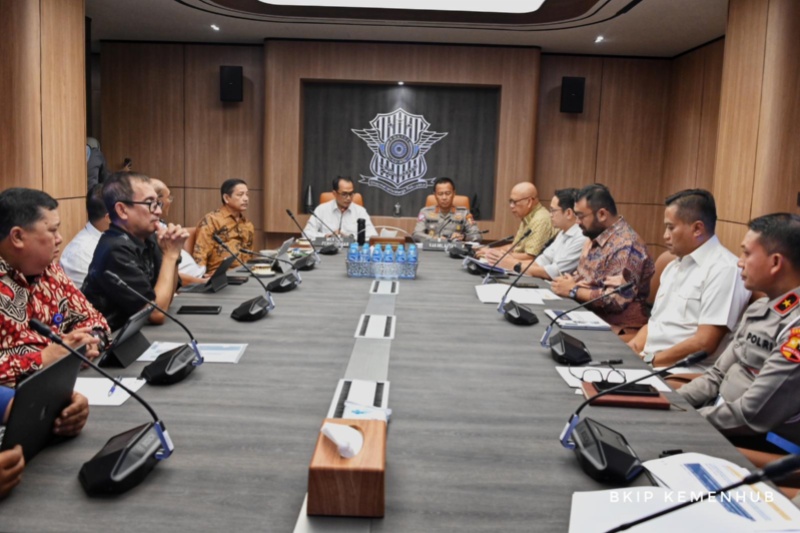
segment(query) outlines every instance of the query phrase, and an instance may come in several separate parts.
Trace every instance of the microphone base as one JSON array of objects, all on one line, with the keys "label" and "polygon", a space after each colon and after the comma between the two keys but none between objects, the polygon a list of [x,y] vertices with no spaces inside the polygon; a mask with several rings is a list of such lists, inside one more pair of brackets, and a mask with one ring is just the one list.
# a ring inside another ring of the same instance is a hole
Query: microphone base
[{"label": "microphone base", "polygon": [[626,485],[641,473],[643,469],[640,459],[622,434],[589,418],[581,420],[576,426],[572,436],[575,446],[575,453],[581,467],[590,477],[600,482]]},{"label": "microphone base", "polygon": [[297,270],[305,271],[309,271],[314,269],[316,265],[316,257],[312,253],[293,262],[293,264]]},{"label": "microphone base", "polygon": [[538,318],[529,307],[517,303],[512,300],[506,303],[502,308],[505,319],[509,322],[516,325],[530,326],[538,323],[539,319]]},{"label": "microphone base", "polygon": [[231,316],[234,320],[244,322],[251,322],[266,317],[271,308],[270,303],[264,296],[259,296],[243,303],[233,311],[232,310]]},{"label": "microphone base", "polygon": [[339,248],[335,245],[331,244],[321,247],[318,251],[318,253],[324,255],[334,255],[338,254],[339,250]]},{"label": "microphone base", "polygon": [[148,340],[141,332],[137,332],[130,337],[118,346],[112,346],[108,352],[100,359],[99,366],[104,367],[110,366],[121,367],[127,367],[139,358],[149,347],[151,343]]},{"label": "microphone base", "polygon": [[266,285],[266,289],[271,292],[280,293],[288,292],[296,288],[300,281],[293,271],[275,279]]},{"label": "microphone base", "polygon": [[466,257],[474,257],[474,253],[472,247],[463,243],[454,243],[447,251],[448,255],[452,258],[458,259],[462,259]]},{"label": "microphone base", "polygon": [[194,371],[195,367],[194,362],[196,355],[194,351],[190,345],[184,343],[184,345],[168,351],[158,356],[157,359],[145,367],[140,376],[150,384],[159,385],[164,385],[173,384],[181,381]]},{"label": "microphone base", "polygon": [[153,421],[112,437],[98,453],[83,465],[79,473],[79,480],[86,493],[91,496],[100,496],[121,494],[140,484],[159,462],[155,455],[162,446]]},{"label": "microphone base", "polygon": [[577,338],[560,331],[550,338],[551,353],[553,360],[560,364],[564,365],[575,366],[584,365],[592,361],[591,355],[583,342]]}]

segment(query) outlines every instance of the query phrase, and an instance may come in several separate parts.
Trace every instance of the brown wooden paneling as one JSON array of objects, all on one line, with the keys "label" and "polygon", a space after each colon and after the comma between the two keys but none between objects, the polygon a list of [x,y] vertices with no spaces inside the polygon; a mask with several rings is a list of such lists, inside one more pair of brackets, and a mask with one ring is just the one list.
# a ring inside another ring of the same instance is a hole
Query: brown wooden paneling
[{"label": "brown wooden paneling", "polygon": [[[126,156],[132,158],[134,170],[162,180],[177,187],[184,186],[184,45],[104,43],[101,58],[101,73],[103,82],[102,101],[102,148],[111,170],[117,170]],[[208,150],[213,151],[215,147],[209,146]]]},{"label": "brown wooden paneling", "polygon": [[[579,187],[594,182],[596,160],[603,59],[599,58],[542,55],[536,151],[536,164],[535,181],[541,198],[545,201],[552,197],[555,190],[567,187]],[[586,81],[584,97],[584,111],[580,114],[560,113],[562,76],[584,77]]]},{"label": "brown wooden paneling", "polygon": [[658,184],[661,180],[669,85],[670,63],[662,60],[604,59],[597,161],[596,181],[608,186],[618,202],[631,203],[660,203]]},{"label": "brown wooden paneling", "polygon": [[716,150],[718,132],[721,90],[724,47],[724,39],[703,47],[704,61],[703,98],[698,151],[697,158],[697,167],[695,187],[713,191]]},{"label": "brown wooden paneling", "polygon": [[718,221],[716,227],[716,233],[721,243],[734,254],[739,256],[741,252],[741,242],[748,230],[748,225],[734,222]]},{"label": "brown wooden paneling", "polygon": [[[191,188],[184,191],[185,197],[185,214],[186,226],[190,227],[195,225],[208,213],[222,206],[219,189],[201,189]],[[263,227],[262,221],[263,219],[261,210],[262,206],[262,191],[259,190],[249,189],[249,206],[245,216],[253,223],[257,233],[261,231]]]},{"label": "brown wooden paneling", "polygon": [[[264,74],[263,47],[187,45],[185,49],[185,98],[186,120],[185,146],[186,162],[186,187],[217,187],[227,178],[242,178],[255,188],[261,188],[264,114]],[[234,65],[243,67],[244,102],[220,102],[220,65]]]},{"label": "brown wooden paneling", "polygon": [[702,119],[704,72],[705,55],[702,49],[676,59],[672,63],[669,100],[669,111],[664,156],[664,170],[658,197],[662,199],[676,191],[694,187],[696,182],[699,142]]},{"label": "brown wooden paneling", "polygon": [[633,204],[617,203],[618,211],[645,241],[649,245],[663,245],[663,221],[664,207],[659,205]]},{"label": "brown wooden paneling", "polygon": [[301,147],[301,96],[302,80],[355,80],[369,82],[392,82],[400,80],[412,83],[488,85],[501,87],[501,99],[495,191],[495,212],[499,214],[494,221],[486,221],[482,224],[494,234],[507,234],[516,228],[516,223],[503,204],[509,190],[516,182],[533,180],[537,92],[539,85],[539,53],[538,49],[437,46],[420,45],[268,41],[265,45],[265,107],[266,123],[264,147],[265,229],[270,232],[293,232],[294,226],[285,214],[286,206],[295,209],[300,205]]},{"label": "brown wooden paneling", "polygon": [[38,2],[11,0],[0,0],[0,63],[3,73],[0,77],[0,95],[4,96],[0,109],[0,190],[14,186],[42,188],[41,101],[40,54],[40,7]]},{"label": "brown wooden paneling", "polygon": [[719,218],[723,220],[745,222],[750,218],[758,137],[759,113],[763,75],[768,3],[761,0],[730,0],[723,66],[719,126],[714,179],[714,194],[717,200]]},{"label": "brown wooden paneling", "polygon": [[772,212],[798,212],[797,195],[800,191],[800,113],[800,58],[797,48],[800,31],[800,2],[789,0],[770,0],[767,27],[766,47],[761,102],[752,209],[751,216],[755,217]]},{"label": "brown wooden paneling", "polygon": [[86,118],[85,68],[84,63],[85,30],[84,5],[83,0],[41,0],[41,65],[43,189],[56,198],[73,197],[85,197],[87,190],[87,176],[85,152]]}]

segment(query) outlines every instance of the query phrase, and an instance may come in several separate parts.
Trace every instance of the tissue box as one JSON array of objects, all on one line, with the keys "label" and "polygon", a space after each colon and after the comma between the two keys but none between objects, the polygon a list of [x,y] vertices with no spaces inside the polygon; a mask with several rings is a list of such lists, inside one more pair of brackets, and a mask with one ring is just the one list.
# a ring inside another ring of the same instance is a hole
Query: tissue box
[{"label": "tissue box", "polygon": [[307,515],[370,517],[384,517],[385,491],[386,422],[378,420],[325,419],[323,423],[327,422],[346,425],[358,429],[364,435],[364,446],[357,456],[348,459],[340,456],[335,445],[320,433],[316,445],[309,468]]}]

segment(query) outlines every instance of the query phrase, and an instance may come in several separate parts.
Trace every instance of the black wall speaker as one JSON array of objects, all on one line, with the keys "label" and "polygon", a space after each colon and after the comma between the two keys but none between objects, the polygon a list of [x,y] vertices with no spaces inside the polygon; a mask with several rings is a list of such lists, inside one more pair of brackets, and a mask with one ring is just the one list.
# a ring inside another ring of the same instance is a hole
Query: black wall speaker
[{"label": "black wall speaker", "polygon": [[220,100],[226,102],[239,102],[243,101],[243,66],[220,66]]},{"label": "black wall speaker", "polygon": [[582,113],[583,109],[585,82],[585,77],[562,77],[560,112],[565,113]]}]

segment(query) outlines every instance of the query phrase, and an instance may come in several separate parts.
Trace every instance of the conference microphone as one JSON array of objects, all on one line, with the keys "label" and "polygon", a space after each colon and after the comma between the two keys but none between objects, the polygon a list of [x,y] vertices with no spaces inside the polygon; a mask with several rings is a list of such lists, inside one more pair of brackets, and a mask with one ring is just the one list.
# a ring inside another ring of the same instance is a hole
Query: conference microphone
[{"label": "conference microphone", "polygon": [[[303,281],[297,269],[297,264],[287,260],[242,248],[241,247],[240,252],[250,255],[267,258],[272,261],[272,269],[284,275],[275,278],[266,285],[266,290],[276,293],[288,292],[294,289]],[[287,273],[279,264],[287,264],[290,268]]]},{"label": "conference microphone", "polygon": [[[472,257],[474,254],[473,244],[463,241],[455,241],[448,238],[448,242],[453,244],[446,250],[451,258],[462,259],[468,256]],[[489,233],[489,230],[484,230],[479,232],[481,234]]]},{"label": "conference microphone", "polygon": [[437,231],[436,230],[435,238],[439,238],[440,237],[443,230],[451,220],[451,214],[447,214],[444,218],[442,222],[441,222]]},{"label": "conference microphone", "polygon": [[754,484],[766,480],[776,480],[800,468],[800,455],[795,454],[786,456],[767,464],[764,468],[750,474],[741,480],[708,493],[696,499],[691,499],[668,508],[633,521],[622,524],[605,533],[615,533],[627,530],[635,526],[695,504],[712,498],[741,486]]},{"label": "conference microphone", "polygon": [[507,256],[518,246],[531,235],[533,229],[528,228],[520,238],[516,242],[512,244],[506,252],[492,264],[487,274],[484,278],[482,284],[487,284],[494,280],[492,274],[492,270]]},{"label": "conference microphone", "polygon": [[335,230],[334,230],[323,221],[320,217],[316,215],[316,213],[312,211],[310,214],[320,222],[325,228],[329,230],[331,234],[339,243],[340,248],[344,246],[344,241],[341,236],[337,234]]},{"label": "conference microphone", "polygon": [[[266,296],[258,296],[252,299],[246,301],[232,311],[231,316],[234,320],[241,321],[255,321],[264,317],[275,308],[275,306],[270,291],[256,274],[236,254],[234,254],[218,235],[214,234],[213,239],[240,263],[263,288]],[[276,257],[276,261],[280,260]]]},{"label": "conference microphone", "polygon": [[88,495],[103,495],[123,493],[137,485],[149,474],[158,462],[169,457],[175,449],[164,424],[159,418],[153,408],[136,393],[95,364],[78,351],[65,343],[62,338],[51,330],[48,326],[36,319],[30,319],[30,325],[36,332],[68,350],[72,354],[126,392],[143,406],[153,418],[153,422],[147,423],[112,437],[98,453],[83,465],[79,473],[79,481]]},{"label": "conference microphone", "polygon": [[[485,245],[486,248],[491,248],[509,241],[512,241],[515,235],[510,235],[506,237],[492,242]],[[485,231],[481,233],[488,233],[489,229]]]},{"label": "conference microphone", "polygon": [[[318,251],[311,240],[308,237],[290,209],[285,209],[288,215],[300,231],[304,239],[309,242],[309,244],[312,248],[314,261],[309,264],[311,265],[305,268],[308,270],[312,269],[317,263],[322,262],[318,255]],[[320,247],[319,253],[323,253],[325,255],[333,255],[338,253],[338,248],[334,245],[331,244]]]},{"label": "conference microphone", "polygon": [[519,304],[512,300],[506,303],[506,300],[512,290],[518,283],[523,276],[533,264],[535,260],[531,260],[527,266],[520,272],[510,285],[502,297],[497,308],[498,312],[504,315],[507,321],[516,325],[533,325],[539,322],[538,318],[529,307]]},{"label": "conference microphone", "polygon": [[540,341],[541,346],[545,348],[551,348],[551,353],[554,360],[560,364],[571,365],[582,365],[592,360],[591,357],[585,345],[578,339],[561,331],[554,336],[552,342],[549,340],[554,326],[559,318],[567,315],[572,312],[615,294],[631,289],[635,283],[634,281],[629,281],[596,298],[592,299],[564,312],[555,312],[556,316],[549,323]]},{"label": "conference microphone", "polygon": [[150,306],[159,311],[181,327],[186,332],[190,339],[190,343],[183,345],[159,355],[156,359],[142,370],[141,377],[151,384],[172,384],[181,381],[194,371],[195,367],[200,366],[204,361],[196,340],[192,333],[183,323],[130,286],[115,273],[107,270],[104,274],[109,281],[127,291]]},{"label": "conference microphone", "polygon": [[668,367],[651,371],[639,378],[621,383],[603,391],[584,401],[569,418],[559,437],[559,441],[563,447],[574,451],[583,470],[591,477],[599,481],[608,481],[626,483],[639,474],[643,467],[638,457],[622,434],[589,418],[581,420],[579,415],[582,410],[598,398],[613,393],[622,388],[645,380],[651,377],[663,375],[673,368],[691,366],[705,359],[708,355],[704,350],[689,355],[680,361]]}]

